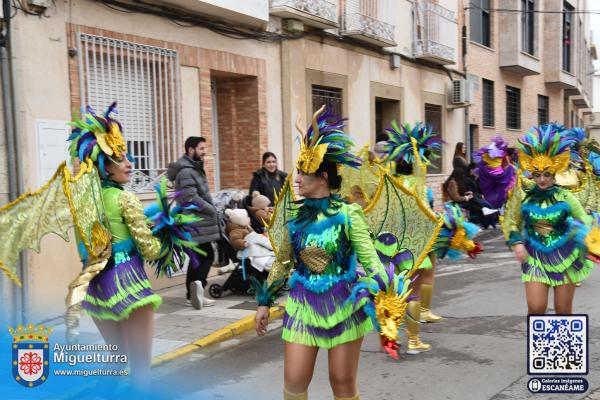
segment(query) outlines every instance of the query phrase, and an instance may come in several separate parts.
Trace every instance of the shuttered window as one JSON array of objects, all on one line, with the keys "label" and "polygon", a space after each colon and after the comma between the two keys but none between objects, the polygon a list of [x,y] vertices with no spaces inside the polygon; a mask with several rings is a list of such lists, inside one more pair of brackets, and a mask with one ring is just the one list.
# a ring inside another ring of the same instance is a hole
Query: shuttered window
[{"label": "shuttered window", "polygon": [[160,178],[169,163],[177,158],[182,152],[182,143],[179,82],[179,67],[177,51],[118,40],[80,33],[78,43],[81,106],[90,105],[99,115],[115,100],[118,104],[118,118],[123,126],[123,133],[128,146],[128,151],[135,159],[134,171],[129,187],[135,191],[151,191],[153,183]]}]

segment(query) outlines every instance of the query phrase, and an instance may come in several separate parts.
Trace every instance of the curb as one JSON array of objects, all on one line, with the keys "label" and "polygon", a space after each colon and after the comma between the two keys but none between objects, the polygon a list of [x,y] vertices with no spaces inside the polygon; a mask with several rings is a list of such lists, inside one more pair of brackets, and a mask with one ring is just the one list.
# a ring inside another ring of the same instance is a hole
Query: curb
[{"label": "curb", "polygon": [[[190,353],[197,350],[211,346],[232,338],[255,328],[255,314],[251,314],[237,321],[197,340],[166,353],[154,357],[151,362],[151,366],[155,367],[171,361],[179,357]],[[279,304],[270,308],[270,320],[281,318],[284,313],[284,304]]]}]

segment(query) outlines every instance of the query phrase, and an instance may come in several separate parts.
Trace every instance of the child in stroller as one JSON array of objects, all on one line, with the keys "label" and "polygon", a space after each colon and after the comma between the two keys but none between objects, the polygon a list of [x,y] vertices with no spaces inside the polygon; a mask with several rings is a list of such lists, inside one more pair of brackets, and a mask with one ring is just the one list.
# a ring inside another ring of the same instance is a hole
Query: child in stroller
[{"label": "child in stroller", "polygon": [[214,283],[209,286],[209,294],[214,298],[220,298],[224,292],[228,290],[237,294],[250,294],[250,277],[253,276],[260,281],[266,280],[271,265],[274,260],[274,253],[267,238],[255,232],[250,226],[250,221],[245,205],[244,192],[232,188],[218,192],[215,196],[215,205],[226,224],[221,231],[221,238],[217,243],[218,247],[219,265],[222,267],[234,263],[234,268],[223,284]]}]

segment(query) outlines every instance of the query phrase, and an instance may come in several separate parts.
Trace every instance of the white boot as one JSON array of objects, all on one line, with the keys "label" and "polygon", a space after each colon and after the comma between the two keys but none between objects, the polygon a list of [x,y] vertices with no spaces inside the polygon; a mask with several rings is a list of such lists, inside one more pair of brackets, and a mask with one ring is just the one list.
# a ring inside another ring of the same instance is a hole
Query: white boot
[{"label": "white boot", "polygon": [[199,310],[203,307],[204,291],[201,281],[192,281],[190,284],[190,300],[191,304],[194,308]]}]

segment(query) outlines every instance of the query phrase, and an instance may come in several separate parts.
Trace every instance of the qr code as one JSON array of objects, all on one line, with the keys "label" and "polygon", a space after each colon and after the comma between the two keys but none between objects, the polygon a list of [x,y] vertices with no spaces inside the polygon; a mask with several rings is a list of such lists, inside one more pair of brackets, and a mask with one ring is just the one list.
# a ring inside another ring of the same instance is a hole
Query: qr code
[{"label": "qr code", "polygon": [[547,316],[529,316],[528,321],[528,374],[587,374],[588,370],[587,337],[587,315],[549,315]]}]

